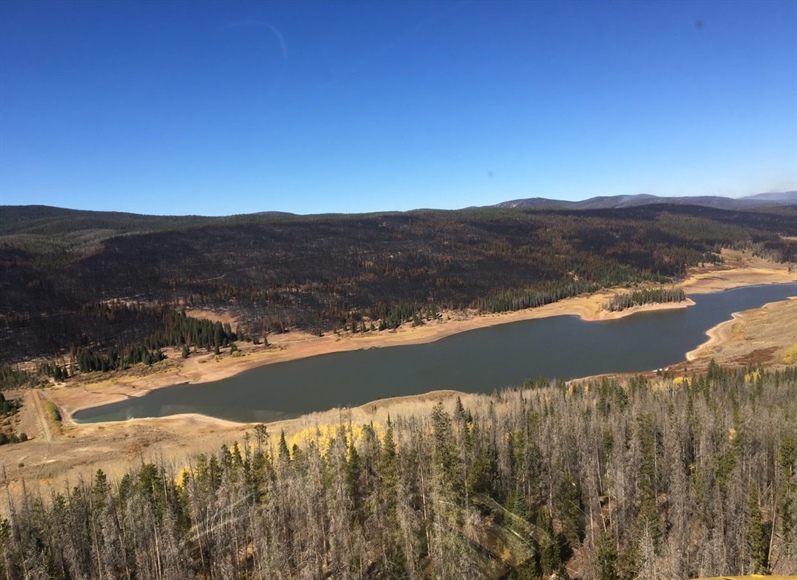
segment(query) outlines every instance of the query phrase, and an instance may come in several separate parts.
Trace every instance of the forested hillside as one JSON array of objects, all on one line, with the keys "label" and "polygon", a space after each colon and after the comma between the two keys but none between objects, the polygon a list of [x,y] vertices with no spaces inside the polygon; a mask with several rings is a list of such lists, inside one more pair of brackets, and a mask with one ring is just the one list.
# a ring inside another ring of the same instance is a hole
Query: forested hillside
[{"label": "forested hillside", "polygon": [[[793,260],[797,244],[780,236],[797,236],[797,211],[789,207],[771,211],[727,211],[702,207],[658,205],[624,209],[565,211],[488,208],[456,211],[425,211],[360,215],[297,216],[286,214],[256,214],[222,218],[141,216],[32,207],[2,207],[0,222],[0,362],[13,362],[38,356],[53,357],[82,347],[119,349],[140,342],[161,328],[161,306],[173,309],[187,307],[228,311],[241,322],[241,330],[252,337],[296,327],[318,332],[347,328],[388,328],[432,311],[473,307],[489,311],[518,310],[605,287],[647,281],[668,281],[683,275],[688,266],[717,259],[721,247],[749,248],[778,260]],[[134,307],[109,313],[100,304],[116,300]]]},{"label": "forested hillside", "polygon": [[598,579],[681,578],[762,572],[797,574],[797,369],[728,371],[711,364],[707,374],[683,379],[589,380],[569,385],[542,381],[492,395],[467,397],[467,402],[391,419],[390,423],[357,425],[346,422],[307,431],[291,448],[285,438],[258,425],[245,440],[222,447],[216,455],[187,458],[183,465],[142,464],[115,482],[98,470],[93,479],[38,490],[28,485],[15,494],[0,525],[0,562],[8,578],[518,578],[565,577]]}]

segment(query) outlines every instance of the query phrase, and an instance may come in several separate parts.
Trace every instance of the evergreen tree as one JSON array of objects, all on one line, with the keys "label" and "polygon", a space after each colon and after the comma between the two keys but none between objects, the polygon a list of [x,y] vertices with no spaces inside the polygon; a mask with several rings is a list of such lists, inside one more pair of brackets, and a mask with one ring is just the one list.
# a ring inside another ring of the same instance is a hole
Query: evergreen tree
[{"label": "evergreen tree", "polygon": [[755,573],[765,573],[767,570],[767,549],[768,543],[765,538],[759,498],[758,487],[754,482],[750,482],[748,497],[748,543],[750,555],[750,568]]}]

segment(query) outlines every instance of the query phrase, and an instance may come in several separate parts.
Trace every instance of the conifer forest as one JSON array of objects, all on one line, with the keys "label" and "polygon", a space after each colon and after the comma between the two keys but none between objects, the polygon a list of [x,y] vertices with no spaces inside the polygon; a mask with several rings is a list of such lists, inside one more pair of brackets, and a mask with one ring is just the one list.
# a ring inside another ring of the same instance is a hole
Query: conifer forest
[{"label": "conifer forest", "polygon": [[757,573],[797,574],[797,371],[792,367],[782,371],[726,370],[713,363],[705,374],[684,378],[589,379],[569,384],[540,380],[518,388],[435,407],[411,416],[395,416],[385,424],[351,424],[344,415],[333,430],[316,429],[290,448],[283,435],[258,424],[243,440],[226,443],[215,454],[186,457],[183,464],[141,463],[115,481],[99,470],[90,481],[65,481],[61,487],[26,487],[9,501],[7,517],[0,522],[0,561],[7,578],[105,578],[109,579],[246,578],[581,578],[597,579],[670,578]]}]

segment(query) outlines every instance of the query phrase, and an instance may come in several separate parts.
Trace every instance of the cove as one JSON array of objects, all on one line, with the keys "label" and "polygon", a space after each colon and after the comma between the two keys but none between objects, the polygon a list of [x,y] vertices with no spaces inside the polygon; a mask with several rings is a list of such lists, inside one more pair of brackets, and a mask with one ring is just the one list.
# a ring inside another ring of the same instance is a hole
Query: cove
[{"label": "cove", "polygon": [[338,407],[357,406],[381,398],[423,393],[441,389],[486,393],[542,376],[566,379],[613,372],[639,372],[660,368],[683,361],[686,353],[705,342],[707,330],[730,318],[733,313],[797,295],[797,284],[782,284],[734,289],[718,293],[689,296],[697,304],[685,309],[644,312],[612,321],[584,322],[576,316],[559,316],[511,323],[459,333],[432,343],[336,353],[259,367],[220,381],[191,385],[178,385],[153,391],[144,396],[77,412],[72,417],[79,422],[98,422],[194,413],[240,422],[268,422]]}]

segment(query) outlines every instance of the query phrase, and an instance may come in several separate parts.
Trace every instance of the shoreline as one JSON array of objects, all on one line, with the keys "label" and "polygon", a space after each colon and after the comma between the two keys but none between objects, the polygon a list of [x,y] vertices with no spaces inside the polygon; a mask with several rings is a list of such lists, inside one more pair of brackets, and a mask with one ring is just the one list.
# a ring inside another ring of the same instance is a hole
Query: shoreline
[{"label": "shoreline", "polygon": [[[739,320],[743,318],[743,311],[739,312],[733,312],[730,319],[722,322],[706,331],[707,340],[685,354],[685,361],[689,362],[693,362],[699,358],[700,353],[708,350],[725,342],[732,333],[732,328]],[[761,306],[762,309],[767,307],[770,303]]]},{"label": "shoreline", "polygon": [[[61,410],[64,424],[73,427],[85,426],[71,418],[75,412],[145,395],[154,390],[182,384],[200,384],[222,380],[265,365],[298,360],[325,354],[430,343],[463,332],[516,322],[559,316],[576,316],[587,322],[615,320],[643,312],[688,308],[694,304],[689,295],[719,292],[741,287],[797,282],[797,274],[787,271],[785,265],[767,263],[766,266],[717,269],[711,268],[691,272],[685,280],[672,285],[682,288],[687,295],[686,300],[676,303],[652,303],[613,312],[603,310],[603,306],[616,292],[628,292],[628,288],[613,288],[587,295],[572,297],[540,307],[503,313],[443,312],[440,319],[417,327],[404,326],[397,329],[376,333],[335,335],[330,333],[320,337],[301,331],[293,331],[269,337],[270,346],[242,345],[243,356],[235,358],[226,356],[218,360],[211,354],[193,355],[182,362],[176,349],[168,350],[172,366],[144,376],[113,376],[74,385],[68,384],[48,389],[51,398]],[[704,343],[688,354],[692,354],[704,348]],[[716,329],[709,329],[707,343]]]},{"label": "shoreline", "polygon": [[[615,313],[600,312],[601,305],[616,291],[612,288],[590,296],[572,298],[534,310],[457,319],[452,313],[444,313],[444,322],[370,336],[319,337],[297,332],[272,337],[273,347],[242,345],[246,355],[239,358],[224,357],[217,363],[212,354],[181,360],[179,350],[154,369],[136,368],[87,381],[72,381],[37,391],[43,402],[50,401],[59,407],[63,420],[59,425],[38,412],[30,390],[16,393],[24,400],[18,430],[27,432],[30,438],[25,444],[2,447],[0,462],[14,488],[22,479],[48,485],[66,478],[90,478],[99,466],[109,475],[123,476],[132,462],[164,460],[182,468],[186,457],[217,451],[220,445],[245,439],[255,423],[240,423],[194,413],[110,422],[75,423],[69,412],[145,394],[178,383],[207,382],[263,365],[329,352],[395,346],[423,341],[429,342],[467,330],[547,316],[565,315],[602,320],[623,317],[653,309],[688,307],[684,304],[654,304]],[[735,330],[717,333],[718,351],[700,345],[696,363],[685,361],[673,368],[677,374],[693,372],[715,356],[722,365],[791,364],[797,359],[797,335],[789,329],[797,327],[797,300],[787,300],[743,313],[716,326]],[[427,412],[430,405],[440,401],[450,406],[458,395],[465,403],[479,396],[451,391],[432,391],[427,393],[378,399],[357,407],[332,409],[266,423],[273,436],[283,430],[289,439],[323,424],[352,419],[356,422],[385,421],[386,417]],[[770,264],[765,267],[758,267],[702,268],[678,284],[689,295],[714,292],[746,286],[797,282],[797,274],[788,271],[788,265]],[[48,440],[41,421],[51,421],[52,441]],[[767,349],[769,358],[755,354]]]},{"label": "shoreline", "polygon": [[[685,354],[685,361],[689,363],[707,358],[726,347],[733,340],[738,328],[738,323],[743,323],[749,320],[751,312],[757,313],[759,317],[769,317],[773,308],[784,310],[797,308],[797,296],[793,296],[784,300],[767,303],[757,308],[732,313],[731,318],[720,323],[706,331],[707,340]],[[794,340],[797,341],[797,330],[795,330]],[[749,337],[744,338],[749,341]]]},{"label": "shoreline", "polygon": [[[422,326],[395,329],[372,336],[347,335],[340,337],[329,335],[319,337],[295,331],[272,337],[270,348],[248,353],[237,359],[226,358],[215,363],[212,355],[201,355],[193,361],[195,367],[208,365],[192,380],[179,368],[176,373],[162,373],[162,377],[150,376],[134,381],[122,380],[113,385],[114,390],[100,391],[107,399],[74,406],[60,404],[64,422],[74,426],[88,425],[76,421],[71,417],[76,412],[128,399],[141,397],[155,390],[180,385],[201,384],[223,380],[263,366],[329,354],[432,343],[460,333],[512,323],[561,316],[576,316],[584,322],[597,322],[621,319],[638,313],[689,308],[696,303],[690,299],[675,303],[652,303],[612,312],[601,310],[597,312],[583,302],[593,302],[599,297],[603,298],[601,304],[610,298],[617,290],[603,291],[587,296],[574,297],[540,307],[503,313],[467,314],[459,313],[460,318],[428,323]],[[114,382],[112,377],[82,385],[84,390]],[[153,418],[136,418],[102,423],[123,423],[131,421],[164,419],[168,417]],[[219,422],[243,425],[249,423],[241,423],[200,415]],[[52,390],[53,393],[70,388],[69,384]],[[196,415],[192,413],[169,415],[173,417]]]}]

